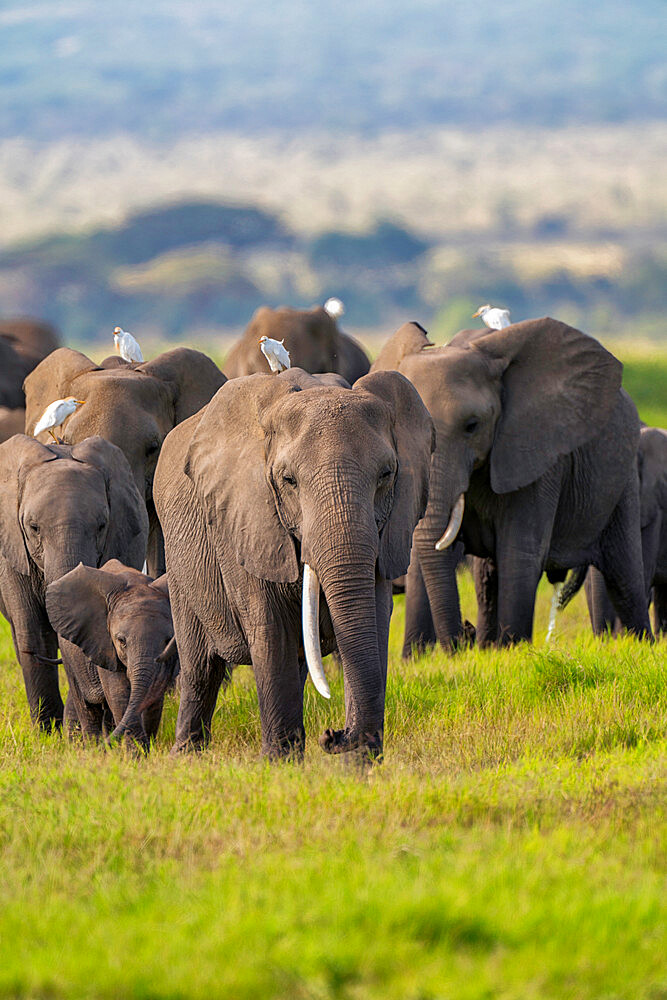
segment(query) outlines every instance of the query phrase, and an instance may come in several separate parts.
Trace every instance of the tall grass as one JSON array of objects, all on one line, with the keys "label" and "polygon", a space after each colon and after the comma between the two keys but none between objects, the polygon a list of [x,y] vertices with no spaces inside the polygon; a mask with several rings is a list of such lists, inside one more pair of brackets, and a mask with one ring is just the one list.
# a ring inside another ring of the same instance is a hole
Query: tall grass
[{"label": "tall grass", "polygon": [[[581,595],[562,617],[554,644],[544,645],[549,588],[541,588],[534,645],[507,651],[468,650],[452,658],[437,650],[405,664],[400,658],[403,599],[397,598],[391,637],[385,762],[364,774],[320,753],[315,737],[343,716],[342,679],[330,663],[331,705],[306,688],[307,755],[304,764],[270,766],[261,761],[257,701],[250,669],[240,667],[215,712],[212,746],[200,756],[169,758],[177,704],[170,698],[156,746],[147,760],[38,733],[31,726],[7,628],[0,636],[0,995],[9,997],[268,998],[619,998],[655,1000],[667,994],[665,884],[666,685],[664,643],[651,647],[626,639],[600,642],[588,634]],[[472,614],[472,585],[462,576],[464,612]]]}]

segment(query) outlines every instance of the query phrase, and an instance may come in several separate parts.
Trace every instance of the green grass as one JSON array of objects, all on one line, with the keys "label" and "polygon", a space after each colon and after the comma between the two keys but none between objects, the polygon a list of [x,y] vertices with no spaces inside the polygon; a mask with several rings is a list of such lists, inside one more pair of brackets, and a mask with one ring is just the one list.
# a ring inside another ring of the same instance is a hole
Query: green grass
[{"label": "green grass", "polygon": [[[343,721],[342,679],[330,665],[333,699],[327,705],[306,687],[306,726],[309,744],[304,765],[269,766],[260,759],[258,712],[251,672],[241,667],[215,713],[213,746],[202,755],[174,761],[167,756],[175,725],[176,699],[169,700],[155,752],[146,760],[38,734],[31,726],[6,627],[2,628],[0,691],[0,995],[9,997],[272,998],[451,998],[457,1000],[552,998],[656,999],[667,997],[665,643],[651,648],[627,639],[603,642],[589,636],[581,594],[562,616],[554,644],[544,646],[549,593],[544,585],[539,596],[535,646],[506,651],[468,651],[451,658],[437,651],[405,665],[399,660],[403,601],[397,598],[392,633],[385,762],[364,775],[318,749],[315,738],[326,725]],[[472,585],[462,576],[464,611],[472,617]]]}]

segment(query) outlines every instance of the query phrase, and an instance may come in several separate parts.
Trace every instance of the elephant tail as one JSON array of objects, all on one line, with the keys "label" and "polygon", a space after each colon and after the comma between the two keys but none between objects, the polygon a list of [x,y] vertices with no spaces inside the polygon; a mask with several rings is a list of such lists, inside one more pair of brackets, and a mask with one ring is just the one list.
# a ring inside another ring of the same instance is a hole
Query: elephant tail
[{"label": "elephant tail", "polygon": [[575,596],[581,588],[585,580],[589,568],[587,564],[582,566],[576,567],[570,571],[563,585],[558,602],[558,609],[563,610]]}]

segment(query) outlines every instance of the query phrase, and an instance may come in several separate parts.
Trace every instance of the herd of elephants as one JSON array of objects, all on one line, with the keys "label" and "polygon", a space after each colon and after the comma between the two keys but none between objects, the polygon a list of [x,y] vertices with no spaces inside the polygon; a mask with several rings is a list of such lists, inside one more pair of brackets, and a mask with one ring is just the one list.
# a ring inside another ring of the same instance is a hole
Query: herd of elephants
[{"label": "herd of elephants", "polygon": [[[52,327],[33,320],[0,322],[0,611],[10,623],[32,717],[46,729],[68,726],[94,738],[122,738],[147,749],[159,726],[165,692],[177,677],[180,697],[174,752],[206,745],[218,694],[236,664],[252,664],[258,693],[263,754],[275,758],[304,752],[303,692],[309,670],[318,690],[329,695],[321,657],[336,651],[344,676],[345,722],[319,736],[327,753],[355,751],[374,757],[382,753],[389,628],[394,591],[401,577],[406,594],[405,657],[436,643],[451,649],[474,638],[480,646],[531,640],[537,586],[542,574],[574,591],[585,583],[593,630],[622,629],[651,640],[650,605],[655,632],[667,632],[667,431],[642,425],[633,402],[621,386],[622,364],[595,339],[551,317],[518,322],[500,330],[462,330],[445,346],[433,346],[419,323],[406,323],[389,339],[374,362],[322,307],[309,310],[260,308],[220,369],[205,353],[180,347],[138,364],[110,356],[100,364],[60,344]],[[33,429],[49,403],[69,395],[85,402],[61,425],[59,443]],[[465,554],[473,573],[478,605],[476,630],[461,620],[456,567]],[[260,336],[285,341],[293,367],[273,375],[259,349]],[[58,679],[59,662],[67,674],[68,696],[63,706]]]}]

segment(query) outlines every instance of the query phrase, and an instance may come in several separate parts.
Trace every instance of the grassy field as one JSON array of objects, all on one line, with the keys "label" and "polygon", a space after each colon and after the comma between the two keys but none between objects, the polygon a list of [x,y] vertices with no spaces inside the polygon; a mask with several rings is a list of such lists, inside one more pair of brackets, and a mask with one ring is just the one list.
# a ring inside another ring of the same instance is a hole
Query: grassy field
[{"label": "grassy field", "polygon": [[[406,664],[400,661],[403,599],[397,597],[391,636],[385,761],[369,773],[359,774],[317,748],[318,733],[343,719],[342,679],[331,664],[332,702],[326,704],[306,685],[307,754],[304,764],[269,766],[260,760],[259,717],[251,671],[241,667],[218,705],[211,748],[201,756],[170,760],[177,705],[170,697],[157,744],[148,760],[39,734],[32,727],[7,625],[0,626],[0,996],[34,998],[231,998],[433,1000],[664,1000],[667,996],[667,713],[666,644],[594,640],[589,632],[582,594],[560,617],[554,642],[545,644],[550,588],[541,585],[534,644],[507,651],[466,651],[450,658],[438,650]],[[664,363],[628,353],[626,371],[646,419],[667,424]],[[466,573],[461,578],[464,613],[474,619],[472,583]]]}]

